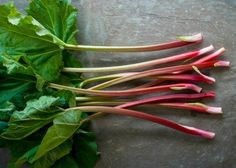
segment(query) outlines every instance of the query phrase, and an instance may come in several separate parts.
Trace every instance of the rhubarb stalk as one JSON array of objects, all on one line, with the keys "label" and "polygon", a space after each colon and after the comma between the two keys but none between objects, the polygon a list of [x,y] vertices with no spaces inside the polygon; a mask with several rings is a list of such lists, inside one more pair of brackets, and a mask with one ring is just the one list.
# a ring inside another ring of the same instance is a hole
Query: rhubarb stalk
[{"label": "rhubarb stalk", "polygon": [[211,44],[211,46],[196,51],[190,52],[185,53],[172,56],[165,58],[158,59],[144,62],[134,64],[118,66],[107,67],[89,68],[71,68],[67,67],[62,70],[64,72],[71,72],[82,73],[89,72],[91,73],[96,72],[94,73],[103,72],[122,71],[125,70],[131,70],[149,67],[166,63],[174,62],[185,59],[194,58],[198,56],[202,55],[214,49],[214,48]]},{"label": "rhubarb stalk", "polygon": [[100,89],[104,88],[121,83],[136,79],[143,78],[149,76],[162,75],[180,71],[185,71],[192,70],[193,68],[193,66],[195,66],[199,69],[214,67],[218,67],[222,66],[225,67],[229,66],[229,62],[225,61],[220,61],[216,60],[216,61],[207,62],[196,64],[193,63],[193,64],[182,65],[169,67],[156,69],[150,70],[145,71],[137,73],[133,75],[130,75],[114,79],[103,83],[95,86],[90,89]]},{"label": "rhubarb stalk", "polygon": [[125,90],[113,91],[104,91],[87,89],[83,89],[72,87],[62,85],[51,83],[48,86],[55,89],[60,89],[72,91],[72,92],[80,94],[98,95],[103,96],[129,96],[138,95],[156,92],[156,91],[175,90],[179,90],[190,89],[195,91],[199,93],[200,91],[201,93],[202,88],[196,85],[187,83],[183,83],[166,85],[150,87],[146,88],[134,89]]},{"label": "rhubarb stalk", "polygon": [[155,51],[168,49],[175,48],[191,44],[198,43],[202,41],[202,34],[201,33],[191,36],[180,36],[176,38],[180,40],[165,43],[159,44],[150,45],[144,46],[98,46],[80,45],[64,44],[64,49],[70,50],[89,51],[109,52],[140,52]]},{"label": "rhubarb stalk", "polygon": [[98,106],[83,106],[81,107],[76,107],[68,109],[69,110],[79,110],[83,112],[97,112],[99,111],[104,113],[108,113],[124,115],[133,117],[137,118],[154,122],[168,127],[185,133],[199,136],[209,139],[213,139],[215,135],[215,133],[199,129],[192,127],[187,126],[180,124],[178,124],[170,120],[148,114],[145,113],[132,110],[115,108],[114,107]]}]

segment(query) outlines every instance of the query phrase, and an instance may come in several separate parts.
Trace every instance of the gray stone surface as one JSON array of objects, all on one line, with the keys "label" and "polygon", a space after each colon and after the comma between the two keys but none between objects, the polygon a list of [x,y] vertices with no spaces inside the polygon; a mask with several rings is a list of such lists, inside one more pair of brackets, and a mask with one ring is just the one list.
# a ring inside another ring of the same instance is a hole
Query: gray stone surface
[{"label": "gray stone surface", "polygon": [[[93,127],[97,134],[97,139],[101,155],[101,159],[95,168],[187,168],[191,167],[202,168],[236,168],[236,162],[236,83],[236,69],[235,65],[236,61],[236,0],[201,0],[197,1],[193,0],[135,0],[82,0],[73,2],[80,8],[79,20],[79,24],[80,33],[78,37],[79,42],[83,44],[100,45],[126,45],[145,44],[168,41],[174,39],[175,35],[202,32],[205,39],[203,44],[168,51],[145,53],[105,53],[85,52],[80,54],[80,57],[83,61],[84,65],[89,67],[117,65],[132,63],[148,60],[198,48],[212,44],[217,48],[224,46],[226,48],[226,52],[222,58],[232,61],[232,65],[230,69],[218,69],[211,71],[211,76],[216,77],[217,83],[213,86],[204,86],[205,90],[214,89],[217,93],[217,98],[213,101],[206,101],[210,104],[223,107],[224,115],[218,117],[214,116],[197,114],[193,115],[188,111],[161,109],[142,109],[176,121],[191,126],[202,128],[216,132],[216,138],[212,141],[207,140],[192,136],[186,135],[152,123],[139,120],[128,117],[114,116],[108,116],[93,122]],[[2,166],[6,162],[6,158],[2,152],[0,162]],[[18,6],[22,8],[27,1],[17,1]]]}]

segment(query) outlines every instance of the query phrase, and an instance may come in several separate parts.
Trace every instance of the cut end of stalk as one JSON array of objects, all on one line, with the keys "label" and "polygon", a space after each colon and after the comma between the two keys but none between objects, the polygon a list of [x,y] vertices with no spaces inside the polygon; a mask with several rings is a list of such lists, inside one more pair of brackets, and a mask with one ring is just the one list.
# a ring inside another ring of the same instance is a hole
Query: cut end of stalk
[{"label": "cut end of stalk", "polygon": [[196,66],[192,66],[192,67],[200,76],[201,74],[201,78],[202,76],[206,81],[207,82],[211,84],[216,82],[215,78],[211,77],[208,76],[202,73],[201,72]]},{"label": "cut end of stalk", "polygon": [[214,66],[217,67],[229,67],[230,66],[230,62],[228,61],[219,61],[215,63]]},{"label": "cut end of stalk", "polygon": [[205,92],[206,96],[211,97],[215,97],[215,95],[216,95],[214,91],[210,91],[206,93]]},{"label": "cut end of stalk", "polygon": [[202,49],[199,51],[199,55],[202,55],[209,52],[214,50],[214,46],[212,45],[211,45],[207,47]]},{"label": "cut end of stalk", "polygon": [[208,112],[212,114],[222,114],[223,112],[221,107],[208,107],[207,109],[207,113]]},{"label": "cut end of stalk", "polygon": [[204,104],[198,102],[196,103],[187,103],[191,106],[195,106],[200,108],[204,108],[207,113],[214,114],[222,114],[223,112],[222,113],[222,108],[220,107],[214,107],[208,106]]},{"label": "cut end of stalk", "polygon": [[177,39],[185,42],[201,42],[203,39],[202,33],[198,33],[198,34],[190,36],[177,36]]},{"label": "cut end of stalk", "polygon": [[213,132],[203,130],[192,127],[187,126],[183,125],[182,126],[184,127],[191,130],[196,132],[196,135],[198,135],[205,138],[209,139],[213,139],[215,137],[215,133]]},{"label": "cut end of stalk", "polygon": [[200,93],[202,90],[202,88],[196,85],[192,84],[186,84],[186,86],[182,86],[170,87],[170,89],[177,91],[189,89],[196,91],[198,93]]},{"label": "cut end of stalk", "polygon": [[224,53],[225,52],[225,48],[223,47],[218,50],[216,51],[219,53]]}]

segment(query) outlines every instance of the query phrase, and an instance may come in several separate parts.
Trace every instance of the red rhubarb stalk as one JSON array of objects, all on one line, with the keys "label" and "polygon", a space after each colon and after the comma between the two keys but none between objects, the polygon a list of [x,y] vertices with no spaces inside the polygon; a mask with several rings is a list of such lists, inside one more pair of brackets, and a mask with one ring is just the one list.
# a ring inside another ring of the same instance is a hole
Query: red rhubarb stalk
[{"label": "red rhubarb stalk", "polygon": [[190,94],[180,94],[166,95],[155,97],[147,98],[140,100],[130,102],[117,106],[119,108],[127,108],[140,105],[154,103],[172,100],[177,100],[175,99],[181,100],[179,99],[188,100],[193,100],[205,98],[213,98],[215,97],[215,93],[212,91],[206,93]]},{"label": "red rhubarb stalk", "polygon": [[[222,114],[222,108],[220,107],[216,107],[208,106],[204,104],[197,102],[192,103],[178,102],[168,102],[166,103],[161,103],[145,104],[142,105],[146,106],[160,106],[170,108],[176,108],[183,109],[192,110],[203,113],[216,114]],[[79,106],[102,106],[106,105],[111,106],[116,106],[120,105],[131,102],[129,101],[93,101],[89,102],[85,102],[76,104]]]},{"label": "red rhubarb stalk", "polygon": [[62,85],[51,83],[48,86],[55,89],[60,89],[72,91],[72,92],[82,94],[96,95],[105,96],[129,96],[138,95],[156,92],[158,91],[173,90],[179,90],[190,89],[195,91],[199,93],[200,91],[201,93],[202,88],[196,85],[187,83],[172,84],[159,86],[150,87],[146,88],[136,89],[123,90],[113,91],[103,91],[97,90],[83,89],[72,87]]},{"label": "red rhubarb stalk", "polygon": [[68,109],[69,110],[80,110],[83,112],[99,112],[116,114],[129,116],[137,118],[154,122],[182,132],[189,134],[200,136],[204,138],[211,139],[213,139],[215,135],[215,133],[199,129],[192,127],[187,126],[180,124],[178,124],[170,120],[165,119],[160,117],[155,116],[141,112],[132,110],[115,108],[114,107],[98,106],[83,106],[81,107],[76,107]]}]

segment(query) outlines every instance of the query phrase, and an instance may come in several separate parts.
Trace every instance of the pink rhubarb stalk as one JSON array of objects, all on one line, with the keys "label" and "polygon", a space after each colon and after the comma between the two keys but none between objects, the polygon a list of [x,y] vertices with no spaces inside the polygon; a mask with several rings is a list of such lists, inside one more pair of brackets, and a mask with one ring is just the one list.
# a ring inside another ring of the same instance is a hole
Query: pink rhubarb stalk
[{"label": "pink rhubarb stalk", "polygon": [[76,107],[68,109],[69,110],[79,110],[83,112],[99,112],[116,114],[129,116],[137,118],[154,122],[168,127],[174,129],[188,134],[200,136],[204,138],[211,139],[213,139],[215,135],[215,133],[191,127],[176,123],[170,120],[165,119],[160,117],[155,116],[141,112],[132,110],[115,108],[114,107],[98,106],[83,106],[81,107]]},{"label": "pink rhubarb stalk", "polygon": [[62,85],[51,83],[50,82],[49,87],[56,89],[60,89],[72,91],[72,92],[82,94],[96,95],[103,96],[129,96],[138,95],[156,92],[156,91],[175,90],[179,90],[190,89],[195,91],[199,93],[203,89],[196,85],[187,83],[171,84],[167,85],[157,86],[147,88],[135,89],[124,90],[114,91],[103,91],[97,90],[83,89],[72,87]]}]

